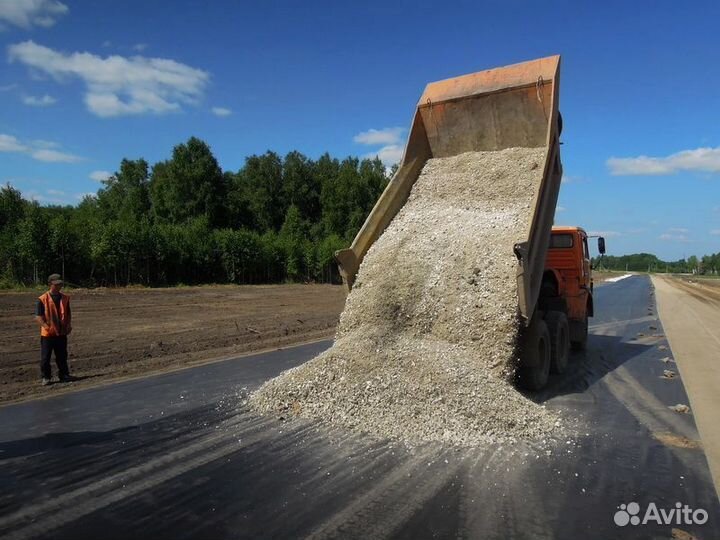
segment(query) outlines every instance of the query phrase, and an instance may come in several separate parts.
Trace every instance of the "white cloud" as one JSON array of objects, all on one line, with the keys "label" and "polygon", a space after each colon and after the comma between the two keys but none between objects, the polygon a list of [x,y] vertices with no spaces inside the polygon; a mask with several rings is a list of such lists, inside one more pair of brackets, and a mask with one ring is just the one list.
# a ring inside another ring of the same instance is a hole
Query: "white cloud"
[{"label": "white cloud", "polygon": [[686,243],[690,241],[688,237],[684,234],[663,233],[658,238],[661,240],[671,242],[677,242]]},{"label": "white cloud", "polygon": [[4,92],[12,90],[16,88],[17,88],[18,85],[13,83],[13,84],[4,85],[0,86],[0,92]]},{"label": "white cloud", "polygon": [[133,46],[133,50],[140,52],[144,51],[147,47],[148,45],[145,43],[138,43]]},{"label": "white cloud", "polygon": [[135,56],[128,58],[116,55],[104,58],[87,52],[67,54],[36,44],[32,40],[9,46],[8,53],[10,61],[18,61],[33,69],[46,73],[61,81],[69,77],[77,77],[84,81],[87,89],[84,98],[88,111],[100,117],[113,117],[125,115],[150,113],[159,114],[181,110],[183,104],[195,104],[202,96],[210,77],[208,72],[168,59]]},{"label": "white cloud", "polygon": [[[37,189],[22,190],[22,196],[26,199],[36,201],[43,204],[61,205],[65,206],[78,204],[86,197],[97,197],[96,193],[87,192],[81,193],[71,193],[56,189]],[[30,183],[37,185],[50,184],[57,185],[57,181],[50,182],[46,180],[34,180]],[[7,179],[8,183],[14,184],[17,180]]]},{"label": "white cloud", "polygon": [[25,29],[29,29],[34,26],[47,27],[53,26],[58,18],[69,11],[68,7],[64,4],[56,0],[0,0],[0,20]]},{"label": "white cloud", "polygon": [[689,229],[685,228],[669,228],[668,231],[670,233],[685,234],[689,232]]},{"label": "white cloud", "polygon": [[57,150],[60,145],[51,141],[38,140],[27,142],[22,142],[12,135],[0,134],[0,152],[20,153],[29,155],[36,160],[46,162],[55,162],[74,163],[84,159],[79,156]]},{"label": "white cloud", "polygon": [[360,144],[367,145],[379,145],[394,146],[400,144],[404,128],[398,127],[393,127],[389,128],[384,128],[379,130],[375,129],[369,129],[368,131],[362,132],[354,136],[353,141]]},{"label": "white cloud", "polygon": [[617,231],[608,230],[606,231],[590,231],[589,230],[588,235],[593,236],[601,236],[607,238],[611,238],[623,236],[623,234]]},{"label": "white cloud", "polygon": [[387,145],[374,152],[367,153],[362,157],[369,159],[379,158],[386,167],[390,167],[399,162],[402,157],[403,149],[400,145]]},{"label": "white cloud", "polygon": [[108,40],[106,40],[102,42],[102,47],[107,48],[112,46],[112,42]]},{"label": "white cloud", "polygon": [[24,152],[28,151],[28,147],[23,144],[15,137],[10,135],[4,134],[0,134],[0,152],[11,152],[15,153],[20,152]]},{"label": "white cloud", "polygon": [[565,212],[566,210],[566,208],[562,206],[557,206],[556,208],[556,212]]},{"label": "white cloud", "polygon": [[720,147],[711,148],[707,147],[690,150],[684,150],[665,157],[656,157],[640,156],[632,158],[618,158],[612,157],[607,160],[607,165],[612,175],[668,175],[682,171],[694,171],[714,173],[720,172]]},{"label": "white cloud", "polygon": [[217,116],[222,117],[228,116],[232,114],[232,110],[228,108],[220,107],[212,107],[211,111],[212,111],[213,114]]},{"label": "white cloud", "polygon": [[36,190],[23,191],[23,197],[40,203],[60,205],[67,205],[72,204],[72,200],[68,199],[64,192],[50,189],[42,193],[41,193]]},{"label": "white cloud", "polygon": [[72,154],[50,149],[38,149],[31,152],[31,156],[38,161],[49,162],[53,162],[74,163],[82,160],[83,158]]},{"label": "white cloud", "polygon": [[41,148],[59,148],[60,144],[56,142],[41,139],[37,139],[29,142],[30,145],[34,147]]},{"label": "white cloud", "polygon": [[46,94],[41,97],[31,96],[23,96],[22,100],[24,104],[31,106],[45,107],[56,103],[56,99],[49,95]]},{"label": "white cloud", "polygon": [[709,231],[711,235],[720,236],[720,229],[713,229]]},{"label": "white cloud", "polygon": [[89,174],[89,178],[95,181],[101,182],[108,179],[112,174],[111,172],[102,170],[98,170],[94,171]]}]

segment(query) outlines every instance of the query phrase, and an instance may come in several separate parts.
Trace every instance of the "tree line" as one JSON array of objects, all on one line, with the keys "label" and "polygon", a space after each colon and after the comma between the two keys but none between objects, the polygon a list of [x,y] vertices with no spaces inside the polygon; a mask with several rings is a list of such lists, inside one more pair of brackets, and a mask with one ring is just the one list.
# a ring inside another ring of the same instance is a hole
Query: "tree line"
[{"label": "tree line", "polygon": [[717,275],[720,270],[720,252],[714,254],[706,255],[699,258],[695,255],[675,261],[663,261],[653,254],[641,253],[619,256],[611,256],[597,257],[593,259],[593,268],[622,271],[633,271],[667,273],[692,273],[704,275]]},{"label": "tree line", "polygon": [[223,171],[206,143],[195,137],[174,147],[171,158],[150,166],[145,159],[123,159],[117,172],[105,181],[95,196],[87,196],[76,206],[43,206],[23,198],[20,192],[8,184],[0,189],[0,287],[42,283],[51,272],[61,272],[67,281],[80,286],[161,285],[215,283],[275,283],[289,281],[338,282],[339,278],[333,255],[335,251],[349,245],[389,180],[381,160],[350,157],[340,160],[325,154],[315,161],[294,150],[283,157],[274,152],[250,156],[238,172]]},{"label": "tree line", "polygon": [[[223,171],[206,143],[194,137],[174,148],[170,158],[150,166],[145,159],[122,159],[118,171],[105,181],[95,196],[86,196],[78,206],[43,206],[23,198],[20,192],[8,184],[0,189],[0,288],[42,283],[48,274],[60,271],[68,282],[81,286],[166,285],[212,283],[276,283],[288,281],[340,282],[333,252],[349,245],[389,180],[381,161],[348,157],[342,161],[325,154],[315,161],[294,150],[283,157],[274,152],[250,156],[238,172]],[[720,269],[720,253],[668,262],[646,253],[606,257],[592,261],[596,268],[633,271],[717,273]]]}]

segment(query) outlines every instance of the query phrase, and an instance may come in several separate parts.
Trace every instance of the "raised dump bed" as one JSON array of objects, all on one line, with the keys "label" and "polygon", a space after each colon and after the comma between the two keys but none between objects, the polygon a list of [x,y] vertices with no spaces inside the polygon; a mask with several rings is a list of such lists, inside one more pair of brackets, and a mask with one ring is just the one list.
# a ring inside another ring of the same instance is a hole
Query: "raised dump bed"
[{"label": "raised dump bed", "polygon": [[562,176],[559,147],[560,122],[558,102],[560,56],[551,57],[480,72],[428,84],[418,103],[400,166],[376,204],[349,248],[338,251],[336,256],[345,285],[351,290],[361,262],[368,250],[384,231],[405,203],[427,160],[431,158],[443,158],[474,151],[495,151],[516,147],[546,148],[542,180],[531,202],[532,217],[526,232],[515,245],[507,246],[517,257],[517,290],[520,314],[528,326],[535,311],[542,282],[546,255]]},{"label": "raised dump bed", "polygon": [[539,388],[546,382],[554,349],[568,351],[568,321],[556,293],[547,302],[549,282],[542,279],[561,176],[558,144],[557,80],[559,57],[554,57],[429,84],[418,105],[401,165],[350,247],[337,254],[347,286],[352,288],[340,319],[332,347],[318,356],[266,383],[251,396],[251,405],[262,412],[301,415],[384,437],[398,437],[415,444],[431,441],[464,446],[524,439],[546,440],[562,426],[554,414],[517,391],[511,382],[513,377],[529,388]]}]

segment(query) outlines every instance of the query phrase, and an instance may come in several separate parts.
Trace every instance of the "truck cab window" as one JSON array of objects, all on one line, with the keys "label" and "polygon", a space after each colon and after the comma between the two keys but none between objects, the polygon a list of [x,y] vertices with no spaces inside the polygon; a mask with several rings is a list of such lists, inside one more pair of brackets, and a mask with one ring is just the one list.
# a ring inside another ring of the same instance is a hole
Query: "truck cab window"
[{"label": "truck cab window", "polygon": [[549,247],[552,249],[563,248],[573,248],[573,234],[552,234],[550,239],[550,243]]}]

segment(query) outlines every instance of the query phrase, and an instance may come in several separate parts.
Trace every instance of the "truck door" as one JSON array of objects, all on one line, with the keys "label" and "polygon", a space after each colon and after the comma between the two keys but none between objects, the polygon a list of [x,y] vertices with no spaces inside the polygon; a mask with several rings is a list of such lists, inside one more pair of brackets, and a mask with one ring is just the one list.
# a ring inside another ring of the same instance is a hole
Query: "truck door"
[{"label": "truck door", "polygon": [[583,234],[582,237],[583,263],[583,279],[582,286],[587,287],[587,290],[589,290],[590,284],[590,267],[591,263],[588,245],[587,236]]}]

